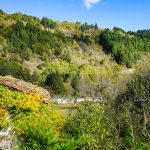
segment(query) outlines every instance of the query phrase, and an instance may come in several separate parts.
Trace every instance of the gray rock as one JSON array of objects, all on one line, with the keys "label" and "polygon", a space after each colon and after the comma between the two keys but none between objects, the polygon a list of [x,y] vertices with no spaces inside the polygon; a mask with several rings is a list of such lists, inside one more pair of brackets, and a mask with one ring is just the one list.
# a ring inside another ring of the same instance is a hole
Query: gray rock
[{"label": "gray rock", "polygon": [[4,138],[0,141],[0,150],[12,150],[12,138],[9,136]]},{"label": "gray rock", "polygon": [[12,138],[10,134],[11,127],[7,127],[9,128],[4,128],[4,129],[0,131],[0,150],[12,150],[12,145],[13,141],[12,143]]}]

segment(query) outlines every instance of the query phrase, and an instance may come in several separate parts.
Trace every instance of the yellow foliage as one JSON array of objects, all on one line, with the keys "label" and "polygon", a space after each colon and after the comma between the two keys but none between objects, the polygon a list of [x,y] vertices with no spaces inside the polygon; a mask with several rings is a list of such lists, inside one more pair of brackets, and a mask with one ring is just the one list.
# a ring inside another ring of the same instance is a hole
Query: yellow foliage
[{"label": "yellow foliage", "polygon": [[6,110],[1,108],[0,109],[0,116],[4,115],[6,112]]},{"label": "yellow foliage", "polygon": [[7,113],[5,109],[0,108],[0,129],[7,125],[8,123],[8,121],[6,119]]},{"label": "yellow foliage", "polygon": [[77,44],[76,40],[73,40],[73,46],[77,46]]},{"label": "yellow foliage", "polygon": [[33,110],[39,107],[40,101],[41,103],[41,98],[38,94],[34,95],[24,93],[16,91],[8,90],[10,89],[0,86],[0,107],[7,108],[5,109],[10,108],[15,106],[18,109],[29,109]]}]

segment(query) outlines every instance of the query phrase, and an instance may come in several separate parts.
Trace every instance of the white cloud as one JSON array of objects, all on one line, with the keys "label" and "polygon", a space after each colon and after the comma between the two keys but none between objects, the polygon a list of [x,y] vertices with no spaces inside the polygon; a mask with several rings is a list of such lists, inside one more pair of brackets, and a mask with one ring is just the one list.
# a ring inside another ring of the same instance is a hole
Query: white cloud
[{"label": "white cloud", "polygon": [[94,5],[101,1],[102,0],[84,0],[84,2],[85,6],[89,9]]}]

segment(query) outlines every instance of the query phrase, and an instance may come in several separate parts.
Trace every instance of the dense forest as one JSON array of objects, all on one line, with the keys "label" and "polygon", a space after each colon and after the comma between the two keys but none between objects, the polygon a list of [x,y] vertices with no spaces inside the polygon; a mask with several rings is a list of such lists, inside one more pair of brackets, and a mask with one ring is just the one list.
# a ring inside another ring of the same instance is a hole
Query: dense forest
[{"label": "dense forest", "polygon": [[[10,75],[14,77],[46,88],[50,93],[52,98],[59,97],[73,99],[74,103],[69,102],[65,104],[61,104],[54,102],[48,105],[43,103],[40,96],[13,90],[0,85],[0,130],[8,126],[12,127],[11,135],[13,138],[13,145],[15,149],[26,150],[107,150],[150,150],[150,120],[149,116],[150,110],[149,102],[150,98],[150,38],[150,30],[139,30],[135,32],[129,31],[127,32],[120,28],[116,27],[112,29],[102,29],[95,24],[63,22],[55,21],[46,17],[40,18],[19,13],[9,14],[0,9],[0,76]],[[77,103],[77,98],[83,98],[84,101]],[[0,142],[3,140],[0,136]]]}]

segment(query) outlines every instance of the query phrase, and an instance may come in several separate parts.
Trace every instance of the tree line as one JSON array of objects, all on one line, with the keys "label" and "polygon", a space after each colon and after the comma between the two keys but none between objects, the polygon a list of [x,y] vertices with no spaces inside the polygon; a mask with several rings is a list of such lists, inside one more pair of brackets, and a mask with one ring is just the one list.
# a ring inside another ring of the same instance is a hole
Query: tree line
[{"label": "tree line", "polygon": [[106,53],[110,53],[114,58],[116,61],[118,63],[124,66],[131,67],[135,64],[136,64],[137,60],[140,59],[140,54],[143,52],[149,52],[150,50],[150,44],[149,35],[149,30],[137,31],[138,32],[127,33],[121,29],[119,28],[114,28],[112,31],[108,29],[105,29],[105,31],[101,33],[101,34],[99,38],[99,43],[103,46],[104,50]]}]

